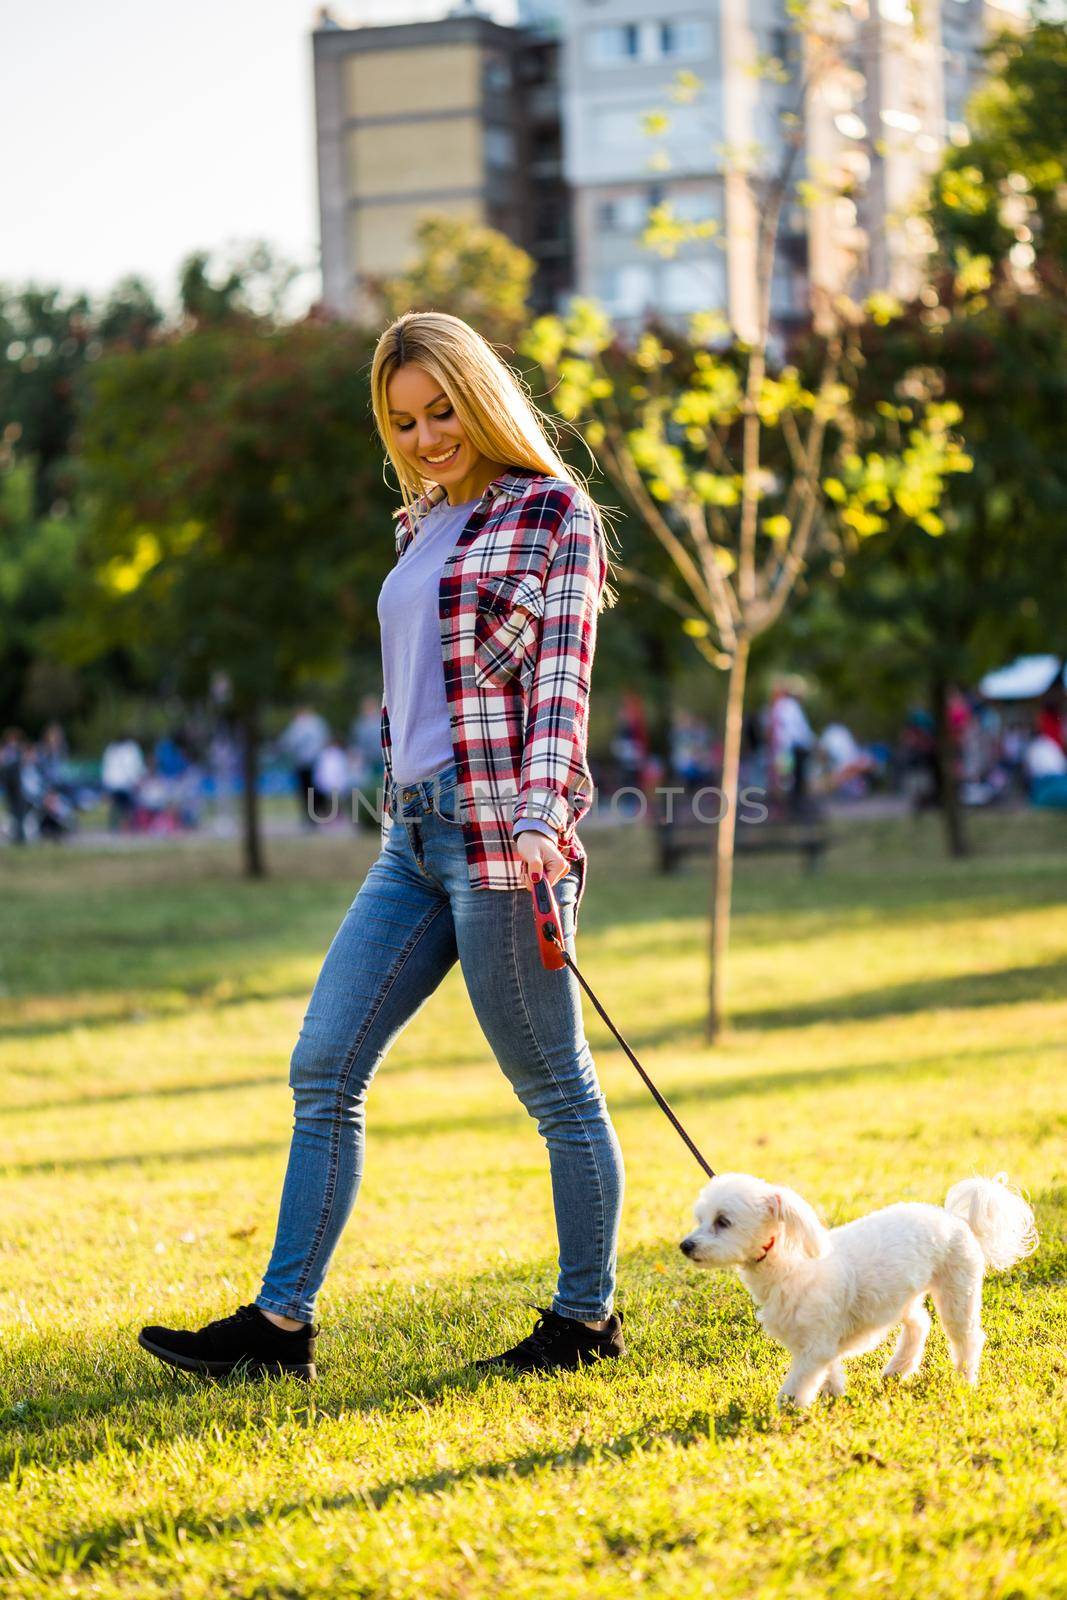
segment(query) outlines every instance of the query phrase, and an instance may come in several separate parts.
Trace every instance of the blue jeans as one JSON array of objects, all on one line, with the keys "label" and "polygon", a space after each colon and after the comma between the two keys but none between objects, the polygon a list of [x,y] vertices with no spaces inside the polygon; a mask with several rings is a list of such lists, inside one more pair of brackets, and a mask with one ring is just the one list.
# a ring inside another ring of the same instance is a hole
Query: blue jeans
[{"label": "blue jeans", "polygon": [[[611,1312],[615,1285],[618,1224],[623,1188],[622,1159],[583,1028],[579,985],[570,970],[549,971],[541,963],[528,890],[473,889],[469,883],[463,836],[456,819],[456,771],[454,762],[419,784],[395,787],[386,798],[393,825],[329,948],[311,997],[291,1061],[295,1121],[276,1238],[257,1305],[291,1318],[312,1321],[315,1301],[356,1198],[363,1168],[365,1100],[374,1073],[394,1040],[459,959],[471,1002],[491,1050],[548,1147],[559,1251],[559,1277],[552,1307],[560,1316],[597,1321]],[[579,879],[574,868],[554,886],[569,955],[576,960],[573,906]]]}]

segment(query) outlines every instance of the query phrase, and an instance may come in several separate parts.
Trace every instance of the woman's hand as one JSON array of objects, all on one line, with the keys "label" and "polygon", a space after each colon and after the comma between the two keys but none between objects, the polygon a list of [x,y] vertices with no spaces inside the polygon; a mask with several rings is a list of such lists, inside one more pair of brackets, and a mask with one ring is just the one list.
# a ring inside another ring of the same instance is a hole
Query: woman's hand
[{"label": "woman's hand", "polygon": [[534,875],[543,875],[552,886],[570,870],[570,863],[547,836],[536,829],[522,829],[515,839],[516,848],[526,864],[527,879],[531,882]]}]

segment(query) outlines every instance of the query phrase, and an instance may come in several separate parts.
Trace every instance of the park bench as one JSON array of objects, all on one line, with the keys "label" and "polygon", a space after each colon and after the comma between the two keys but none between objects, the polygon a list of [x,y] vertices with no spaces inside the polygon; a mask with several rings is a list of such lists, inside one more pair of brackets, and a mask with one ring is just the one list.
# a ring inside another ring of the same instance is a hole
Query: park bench
[{"label": "park bench", "polygon": [[[769,819],[762,821],[739,820],[735,835],[735,856],[779,853],[800,855],[807,873],[816,871],[832,841],[826,821],[817,813],[805,819]],[[660,872],[669,873],[689,854],[700,854],[710,862],[713,851],[714,823],[702,820],[683,804],[669,821],[663,814],[653,818]]]}]

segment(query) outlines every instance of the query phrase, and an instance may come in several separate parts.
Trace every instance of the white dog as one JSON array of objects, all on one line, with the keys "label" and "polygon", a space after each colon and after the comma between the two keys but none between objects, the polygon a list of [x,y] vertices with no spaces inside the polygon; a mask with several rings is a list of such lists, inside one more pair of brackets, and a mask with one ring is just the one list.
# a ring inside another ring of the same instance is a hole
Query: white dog
[{"label": "white dog", "polygon": [[1037,1247],[1034,1213],[1001,1173],[993,1180],[977,1177],[964,1180],[949,1190],[944,1209],[925,1203],[897,1203],[829,1231],[795,1191],[741,1174],[718,1175],[702,1190],[694,1211],[698,1226],[680,1243],[682,1252],[702,1267],[735,1266],[758,1308],[757,1319],[768,1334],[786,1346],[793,1359],[778,1397],[779,1405],[807,1406],[819,1393],[844,1394],[843,1358],[875,1348],[899,1322],[904,1326],[882,1376],[907,1378],[919,1369],[931,1321],[923,1300],[929,1292],[946,1332],[955,1367],[973,1385],[985,1338],[980,1319],[983,1270],[1005,1270]]}]

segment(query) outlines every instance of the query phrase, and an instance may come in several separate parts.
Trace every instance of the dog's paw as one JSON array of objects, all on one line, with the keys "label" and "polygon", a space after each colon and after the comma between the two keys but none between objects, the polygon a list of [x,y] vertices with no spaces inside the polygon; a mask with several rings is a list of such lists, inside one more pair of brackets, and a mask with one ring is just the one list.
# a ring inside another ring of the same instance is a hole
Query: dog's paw
[{"label": "dog's paw", "polygon": [[795,1393],[784,1386],[780,1390],[777,1397],[777,1405],[780,1410],[798,1410],[803,1409],[802,1404]]},{"label": "dog's paw", "polygon": [[893,1360],[890,1360],[883,1369],[881,1376],[885,1382],[904,1382],[914,1377],[920,1369],[921,1362],[910,1363],[903,1365],[895,1365]]}]

